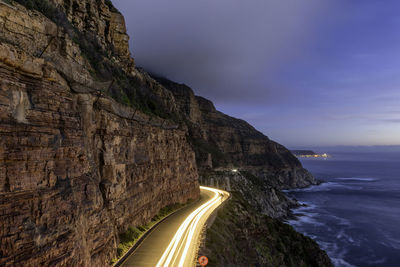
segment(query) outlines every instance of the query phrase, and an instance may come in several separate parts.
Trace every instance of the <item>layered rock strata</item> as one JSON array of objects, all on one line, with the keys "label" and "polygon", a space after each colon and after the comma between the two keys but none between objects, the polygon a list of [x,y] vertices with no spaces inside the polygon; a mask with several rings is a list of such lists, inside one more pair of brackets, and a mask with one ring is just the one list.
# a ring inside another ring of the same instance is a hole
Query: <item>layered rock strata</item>
[{"label": "layered rock strata", "polygon": [[147,115],[139,110],[119,104],[100,91],[102,84],[92,78],[90,65],[81,53],[79,46],[69,39],[68,33],[37,12],[27,10],[17,4],[11,5],[0,3],[0,105],[0,266],[107,266],[116,253],[119,233],[128,227],[146,223],[164,206],[197,198],[199,194],[195,154],[186,140],[186,131],[171,121]]}]

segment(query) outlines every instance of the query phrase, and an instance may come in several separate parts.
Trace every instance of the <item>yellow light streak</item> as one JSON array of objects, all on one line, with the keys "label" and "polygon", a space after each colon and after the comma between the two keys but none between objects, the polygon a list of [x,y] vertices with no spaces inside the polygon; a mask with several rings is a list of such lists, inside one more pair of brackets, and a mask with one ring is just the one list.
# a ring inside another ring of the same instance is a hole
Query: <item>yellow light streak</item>
[{"label": "yellow light streak", "polygon": [[[179,257],[178,267],[184,266],[184,263],[189,253],[190,244],[193,242],[195,234],[196,229],[198,226],[200,221],[207,212],[212,210],[213,206],[215,208],[223,201],[219,201],[224,198],[225,192],[217,189],[201,186],[201,189],[210,191],[215,194],[211,199],[199,207],[189,215],[181,225],[170,242],[167,248],[158,262],[156,266],[159,267],[164,266],[162,267],[174,266],[174,264]],[[182,255],[179,254],[183,247]]]}]

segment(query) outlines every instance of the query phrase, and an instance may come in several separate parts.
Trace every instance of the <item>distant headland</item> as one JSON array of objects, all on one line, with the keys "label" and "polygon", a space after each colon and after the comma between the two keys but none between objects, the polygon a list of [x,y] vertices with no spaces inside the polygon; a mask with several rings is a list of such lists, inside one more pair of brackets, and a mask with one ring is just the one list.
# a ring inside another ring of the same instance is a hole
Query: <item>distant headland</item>
[{"label": "distant headland", "polygon": [[328,158],[329,156],[329,155],[325,153],[321,154],[315,153],[314,151],[310,150],[291,150],[291,151],[296,157],[309,158]]}]

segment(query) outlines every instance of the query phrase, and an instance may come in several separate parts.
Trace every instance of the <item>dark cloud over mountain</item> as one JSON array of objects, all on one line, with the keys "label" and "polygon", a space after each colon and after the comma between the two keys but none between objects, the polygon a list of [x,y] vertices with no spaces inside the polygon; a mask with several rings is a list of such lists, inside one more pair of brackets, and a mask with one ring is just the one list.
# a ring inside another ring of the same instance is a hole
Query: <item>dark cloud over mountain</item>
[{"label": "dark cloud over mountain", "polygon": [[[376,99],[389,98],[391,102],[400,100],[399,88],[400,84],[400,36],[396,33],[400,25],[400,18],[397,11],[400,4],[393,0],[388,1],[308,0],[251,0],[247,1],[231,0],[204,0],[200,1],[182,0],[134,0],[113,0],[114,4],[125,16],[131,40],[131,46],[137,64],[150,71],[193,87],[196,93],[211,99],[225,112],[248,120],[259,129],[285,144],[347,144],[351,143],[366,144],[400,143],[400,128],[392,128],[389,140],[382,118],[392,121],[398,119],[387,113],[387,109],[394,109],[393,105],[388,106]],[[368,127],[364,125],[365,120],[354,119],[350,125],[347,120],[336,119],[349,117],[357,118],[361,114],[372,119],[378,116],[380,122],[371,123]],[[376,133],[359,138],[355,137],[364,131]],[[333,135],[330,130],[338,129],[339,134]],[[313,136],[315,132],[321,133],[317,137]],[[335,119],[329,119],[333,113]]]}]

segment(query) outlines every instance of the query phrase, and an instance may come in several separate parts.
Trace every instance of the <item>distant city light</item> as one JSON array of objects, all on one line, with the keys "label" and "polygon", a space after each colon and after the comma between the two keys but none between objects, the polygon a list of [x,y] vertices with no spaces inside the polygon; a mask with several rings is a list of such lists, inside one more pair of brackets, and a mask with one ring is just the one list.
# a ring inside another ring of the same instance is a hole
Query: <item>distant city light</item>
[{"label": "distant city light", "polygon": [[239,171],[236,169],[232,169],[232,173],[233,171],[235,173]]},{"label": "distant city light", "polygon": [[326,153],[320,154],[316,154],[316,153],[314,154],[295,154],[296,157],[303,158],[323,158],[325,159],[330,158],[330,155]]}]

